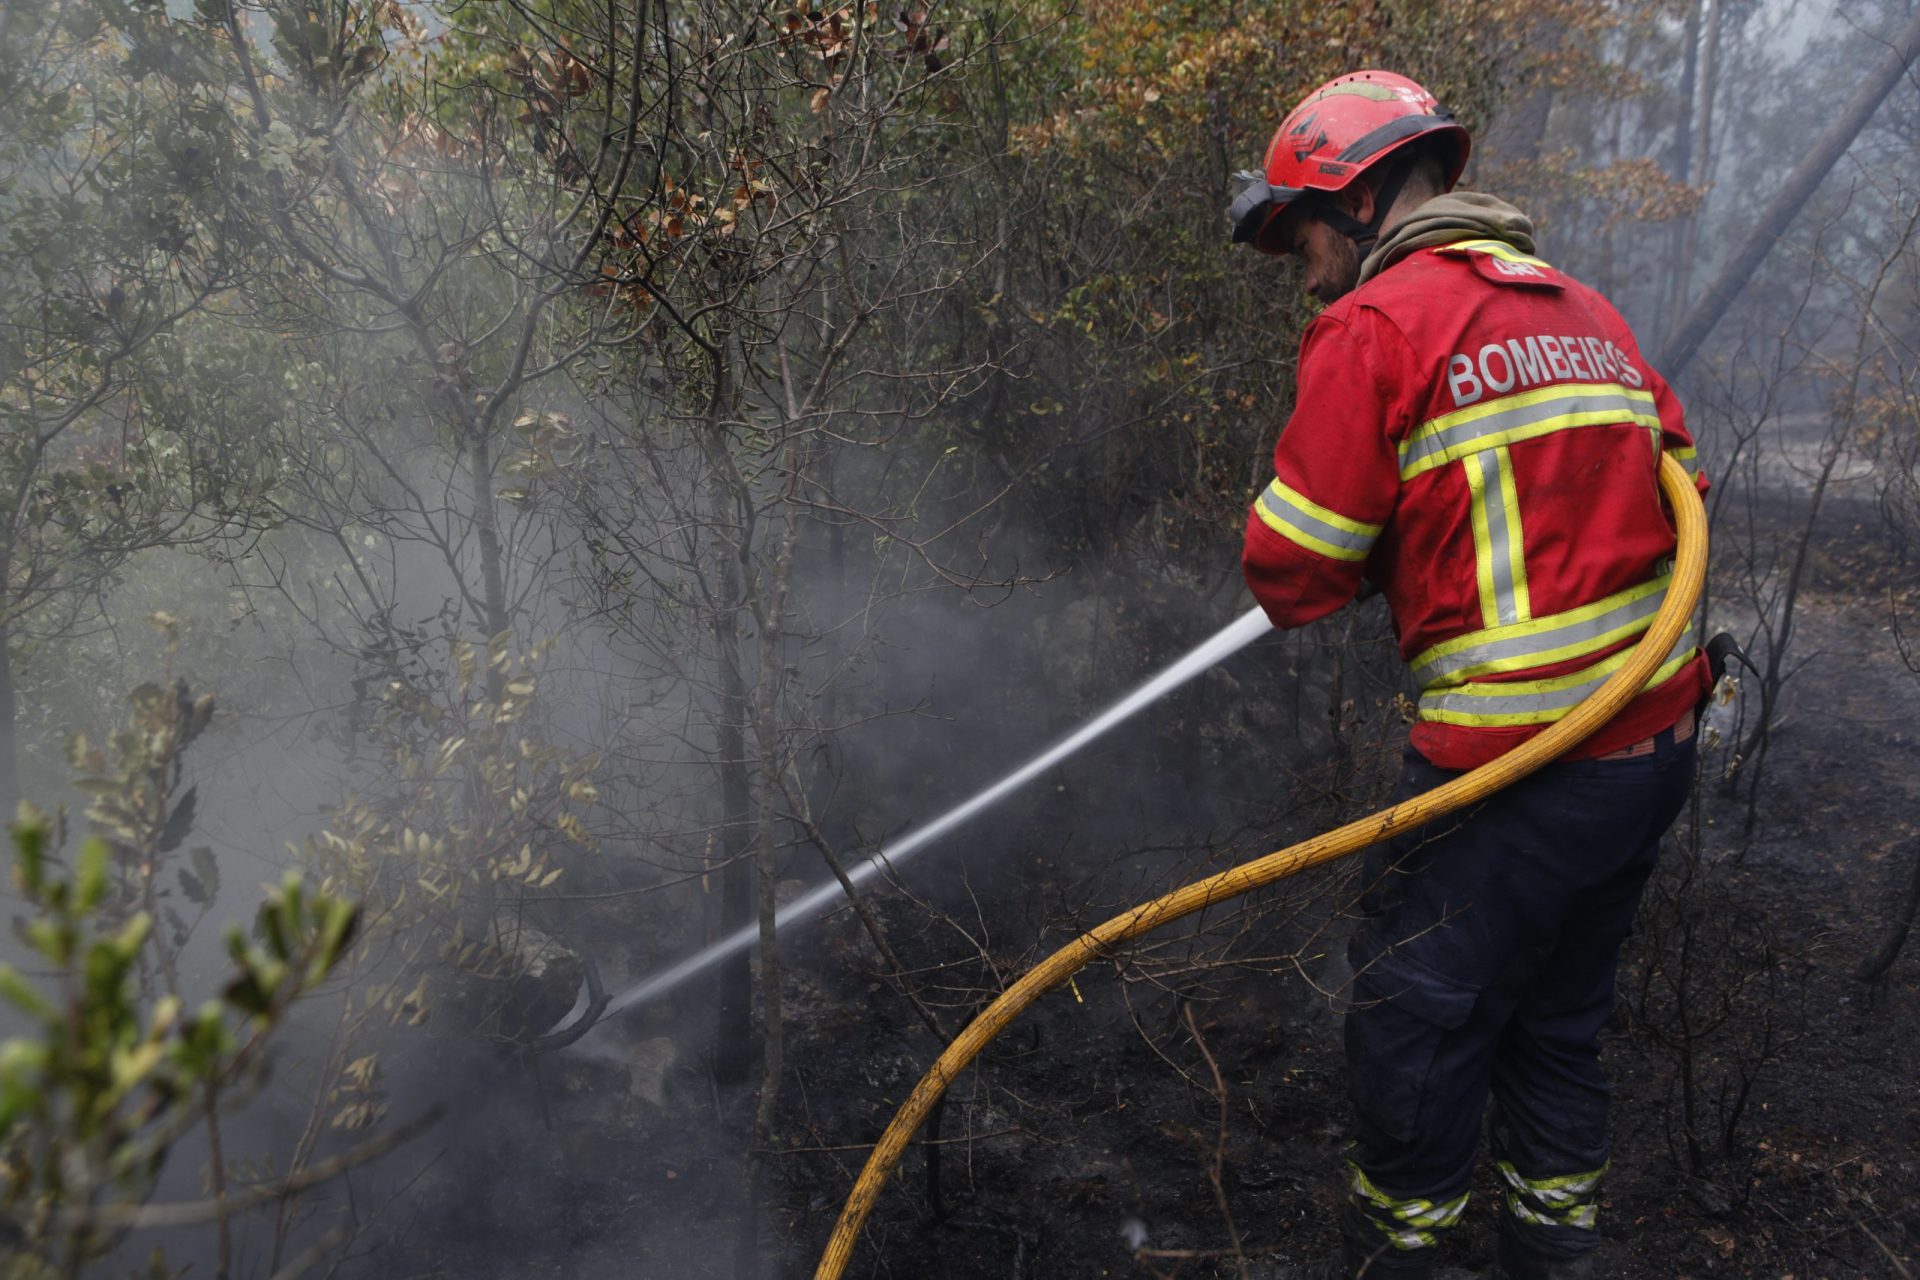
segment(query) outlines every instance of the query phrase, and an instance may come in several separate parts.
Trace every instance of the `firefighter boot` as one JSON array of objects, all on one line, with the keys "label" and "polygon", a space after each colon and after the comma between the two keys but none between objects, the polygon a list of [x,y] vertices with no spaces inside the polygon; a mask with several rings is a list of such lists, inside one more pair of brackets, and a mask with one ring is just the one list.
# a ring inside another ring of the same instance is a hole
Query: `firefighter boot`
[{"label": "firefighter boot", "polygon": [[1503,1217],[1498,1248],[1498,1258],[1491,1280],[1590,1280],[1594,1275],[1594,1255],[1591,1251],[1570,1256],[1556,1256],[1543,1252],[1511,1227],[1509,1221]]},{"label": "firefighter boot", "polygon": [[1374,1280],[1436,1280],[1440,1241],[1451,1232],[1463,1212],[1468,1197],[1465,1191],[1440,1201],[1425,1197],[1398,1197],[1382,1189],[1354,1163],[1349,1162],[1349,1194],[1339,1221],[1346,1275]]},{"label": "firefighter boot", "polygon": [[1329,1260],[1320,1262],[1296,1264],[1255,1265],[1249,1268],[1247,1273],[1251,1280],[1349,1280],[1349,1274],[1343,1262]]},{"label": "firefighter boot", "polygon": [[[1500,1280],[1585,1280],[1593,1275],[1593,1253],[1598,1243],[1596,1224],[1600,1186],[1605,1170],[1604,1163],[1590,1172],[1528,1178],[1504,1157],[1496,1162],[1508,1189],[1501,1207],[1496,1277]],[[1495,1123],[1496,1147],[1512,1145],[1513,1137],[1509,1125]]]}]

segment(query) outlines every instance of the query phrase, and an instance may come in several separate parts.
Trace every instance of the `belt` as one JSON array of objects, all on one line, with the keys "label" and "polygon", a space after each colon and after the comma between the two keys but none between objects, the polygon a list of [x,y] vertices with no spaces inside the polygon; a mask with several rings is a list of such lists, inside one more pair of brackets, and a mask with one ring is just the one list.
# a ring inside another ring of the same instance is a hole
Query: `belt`
[{"label": "belt", "polygon": [[1670,747],[1690,740],[1694,735],[1696,726],[1694,712],[1689,710],[1673,725],[1649,737],[1607,754],[1593,758],[1604,761],[1632,759],[1652,754],[1662,746]]}]

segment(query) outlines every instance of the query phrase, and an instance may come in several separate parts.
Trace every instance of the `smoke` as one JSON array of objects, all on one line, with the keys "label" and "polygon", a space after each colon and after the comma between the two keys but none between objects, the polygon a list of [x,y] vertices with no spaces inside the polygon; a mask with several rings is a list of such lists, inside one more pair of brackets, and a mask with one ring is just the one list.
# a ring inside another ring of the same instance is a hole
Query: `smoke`
[{"label": "smoke", "polygon": [[[774,918],[777,931],[788,932],[845,899],[849,887],[858,888],[884,872],[894,873],[916,854],[1079,752],[1183,684],[1215,667],[1271,628],[1258,608],[1238,619],[1058,743],[1047,748],[1000,779],[937,816],[910,835],[894,841],[846,871],[844,884],[837,878],[805,891],[782,907]],[[606,1006],[606,1016],[612,1016],[658,997],[753,944],[760,934],[757,926],[736,932],[613,997]]]},{"label": "smoke", "polygon": [[[343,1225],[344,1274],[727,1275],[757,1213],[770,1251],[818,1237],[846,1157],[932,1048],[902,990],[954,1025],[1041,944],[1207,865],[1354,811],[1391,768],[1401,675],[1378,607],[1269,639],[1237,593],[1231,543],[1284,383],[1272,311],[1285,279],[1169,275],[1079,256],[1102,238],[1043,225],[1044,171],[1027,187],[967,158],[961,125],[836,187],[825,143],[758,160],[743,153],[777,114],[635,151],[661,185],[617,209],[618,249],[572,266],[567,210],[583,188],[553,179],[561,125],[587,110],[562,60],[505,71],[506,44],[435,10],[433,36],[457,28],[476,50],[447,85],[406,83],[408,131],[316,91],[302,99],[270,18],[250,16],[286,130],[236,133],[232,168],[174,173],[167,188],[235,261],[209,300],[165,330],[83,428],[89,448],[166,420],[185,451],[155,470],[197,531],[119,556],[48,554],[79,626],[14,629],[23,790],[61,796],[67,733],[111,734],[124,691],[166,665],[152,612],[180,620],[174,675],[221,701],[215,729],[186,762],[222,886],[183,953],[182,987],[210,993],[227,968],[220,942],[288,867],[344,877],[353,857],[381,867],[363,969],[301,1011],[249,1096],[222,1119],[223,1162],[262,1181],[440,1107],[447,1119],[404,1150],[242,1222],[233,1274],[263,1274]],[[1722,504],[1718,536],[1742,549],[1712,608],[1788,661],[1792,539],[1824,520],[1873,519],[1871,391],[1834,378],[1911,341],[1897,273],[1871,288],[1911,204],[1912,104],[1895,103],[1722,322],[1685,391]],[[1685,222],[1634,222],[1611,162],[1665,154],[1687,109],[1659,91],[1587,111],[1570,89],[1548,116],[1537,205],[1544,255],[1614,296],[1646,335],[1702,280],[1821,119],[1802,100],[1841,84],[1897,5],[1841,24],[1804,6],[1726,6],[1706,199]],[[906,973],[895,976],[843,912],[782,948],[790,1037],[779,1136],[816,1152],[751,1180],[756,1143],[747,1088],[717,1079],[718,987],[691,979],[759,937],[723,900],[729,867],[753,859],[764,805],[783,935],[839,905],[816,843],[831,844],[886,926]],[[144,237],[42,287],[29,254],[0,251],[1,279],[93,344],[156,293],[142,281],[205,281],[212,261],[166,249],[170,203],[155,195],[130,215]],[[1217,945],[1182,935],[1162,966],[1166,1003],[1252,954],[1265,978],[1321,920],[1236,921]],[[573,982],[536,980],[587,954],[599,962],[621,1016],[559,1056],[530,1057],[523,1041],[562,1013]],[[472,1006],[446,994],[417,1026],[407,992],[479,943],[525,949]],[[382,932],[383,912],[453,890],[419,838],[475,854],[458,888],[489,908]],[[187,1202],[207,1194],[208,1131],[195,1127],[176,1147],[155,1198]],[[648,302],[706,271],[718,284],[698,302],[737,326],[688,334]],[[47,392],[19,380],[39,320],[20,312],[6,328],[8,413]],[[206,1231],[127,1240],[118,1263],[163,1244],[174,1266],[217,1269]],[[498,756],[483,754],[489,676],[525,686]],[[994,1134],[1022,1111],[985,1084],[957,1128]],[[85,485],[85,455],[57,447],[44,506]],[[16,228],[57,184],[41,171],[8,189]],[[646,276],[642,252],[666,254],[671,193],[692,249]],[[366,164],[356,209],[328,184],[328,156]],[[826,76],[830,43],[807,26],[782,47]],[[758,272],[732,225],[764,232],[781,269]],[[808,128],[842,128],[833,93],[796,111]],[[795,186],[774,214],[751,185],[783,172]],[[708,347],[733,355],[731,387],[702,381]],[[498,672],[486,647],[497,610],[509,620]],[[1812,482],[1833,459],[1826,513],[1811,509]],[[250,118],[243,84],[208,92]],[[38,55],[13,17],[14,65]],[[1165,365],[1136,405],[1127,379]],[[887,874],[939,845],[896,889]],[[844,332],[860,359],[828,364]],[[276,189],[293,231],[265,215]]]}]

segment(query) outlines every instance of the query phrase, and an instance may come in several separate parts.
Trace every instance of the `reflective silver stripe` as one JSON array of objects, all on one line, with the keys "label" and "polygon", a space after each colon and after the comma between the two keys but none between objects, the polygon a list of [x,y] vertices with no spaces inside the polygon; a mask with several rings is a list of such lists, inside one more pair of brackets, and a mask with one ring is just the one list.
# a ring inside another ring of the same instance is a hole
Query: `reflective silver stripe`
[{"label": "reflective silver stripe", "polygon": [[1509,1160],[1497,1160],[1497,1167],[1503,1179],[1512,1188],[1535,1195],[1550,1203],[1570,1203],[1576,1199],[1592,1197],[1598,1190],[1609,1166],[1604,1164],[1598,1169],[1537,1179],[1526,1177]]},{"label": "reflective silver stripe", "polygon": [[1260,494],[1257,505],[1263,522],[1280,534],[1314,551],[1342,560],[1363,560],[1378,537],[1380,527],[1349,520],[1337,525],[1330,517],[1335,514],[1310,502],[1276,479]]},{"label": "reflective silver stripe", "polygon": [[[1511,718],[1508,723],[1534,723],[1555,720],[1573,708],[1626,661],[1631,649],[1569,676],[1533,681],[1467,684],[1420,696],[1418,707],[1421,718],[1461,717],[1463,722],[1485,722],[1487,717]],[[1695,645],[1691,633],[1683,635],[1645,687],[1650,688],[1671,677]]]},{"label": "reflective silver stripe", "polygon": [[1469,1199],[1466,1192],[1448,1201],[1437,1203],[1425,1198],[1399,1199],[1380,1190],[1357,1165],[1349,1162],[1350,1177],[1349,1192],[1352,1200],[1382,1233],[1394,1249],[1403,1251],[1435,1247],[1438,1241],[1437,1232],[1448,1230],[1458,1222]]},{"label": "reflective silver stripe", "polygon": [[1563,1209],[1545,1209],[1536,1207],[1518,1192],[1510,1191],[1506,1198],[1506,1210],[1514,1218],[1530,1224],[1549,1227],[1564,1226],[1590,1230],[1597,1226],[1597,1204],[1590,1201]]},{"label": "reflective silver stripe", "polygon": [[1699,470],[1699,464],[1697,456],[1697,449],[1692,447],[1683,447],[1671,450],[1672,455],[1689,475],[1697,477]]},{"label": "reflective silver stripe", "polygon": [[1527,619],[1531,610],[1522,606],[1521,596],[1525,593],[1524,580],[1516,581],[1515,566],[1522,543],[1517,505],[1508,503],[1512,484],[1510,458],[1504,447],[1482,451],[1463,462],[1469,473],[1470,489],[1477,508],[1472,521],[1478,562],[1484,566],[1482,612],[1492,625],[1511,625]]},{"label": "reflective silver stripe", "polygon": [[1434,1248],[1438,1243],[1437,1237],[1431,1232],[1420,1230],[1396,1230],[1380,1223],[1376,1223],[1386,1236],[1389,1243],[1395,1250],[1402,1252]]},{"label": "reflective silver stripe", "polygon": [[1435,646],[1414,659],[1411,670],[1416,683],[1425,689],[1458,683],[1469,676],[1501,670],[1519,670],[1578,657],[1643,631],[1663,601],[1671,576],[1665,575],[1590,605],[1539,618],[1510,631],[1473,634],[1484,637],[1462,647]]},{"label": "reflective silver stripe", "polygon": [[1498,1161],[1499,1172],[1510,1188],[1505,1199],[1506,1212],[1521,1221],[1544,1226],[1567,1226],[1591,1230],[1597,1223],[1597,1196],[1606,1168],[1588,1172],[1541,1179],[1529,1179],[1520,1174],[1508,1161]]},{"label": "reflective silver stripe", "polygon": [[1501,443],[1509,443],[1577,426],[1631,423],[1644,426],[1659,425],[1651,393],[1630,391],[1616,383],[1593,383],[1532,391],[1505,397],[1424,423],[1400,445],[1399,456],[1402,480],[1410,479],[1440,462]]},{"label": "reflective silver stripe", "polygon": [[1452,1200],[1437,1204],[1421,1200],[1406,1202],[1394,1213],[1401,1221],[1412,1227],[1444,1230],[1453,1227],[1463,1214],[1468,1198],[1464,1192]]}]

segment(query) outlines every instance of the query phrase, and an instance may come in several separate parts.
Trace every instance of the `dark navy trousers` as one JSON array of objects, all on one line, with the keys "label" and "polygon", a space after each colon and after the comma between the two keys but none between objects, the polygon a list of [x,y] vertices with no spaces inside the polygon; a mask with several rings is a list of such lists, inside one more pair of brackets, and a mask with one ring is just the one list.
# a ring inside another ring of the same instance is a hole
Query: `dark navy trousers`
[{"label": "dark navy trousers", "polygon": [[[1685,803],[1693,777],[1694,742],[1675,742],[1671,730],[1657,737],[1654,751],[1634,758],[1564,762],[1549,766],[1461,815],[1453,815],[1369,851],[1362,923],[1349,948],[1357,977],[1345,1027],[1350,1089],[1359,1128],[1341,1231],[1351,1267],[1379,1277],[1423,1275],[1434,1266],[1434,1247],[1461,1215],[1488,1102],[1492,1102],[1491,1142],[1503,1182],[1502,1253],[1509,1274],[1522,1276],[1593,1249],[1599,1182],[1608,1160],[1607,1085],[1598,1063],[1597,1038],[1612,1009],[1617,958],[1666,831]],[[1402,799],[1454,777],[1409,750],[1397,791]]]}]

